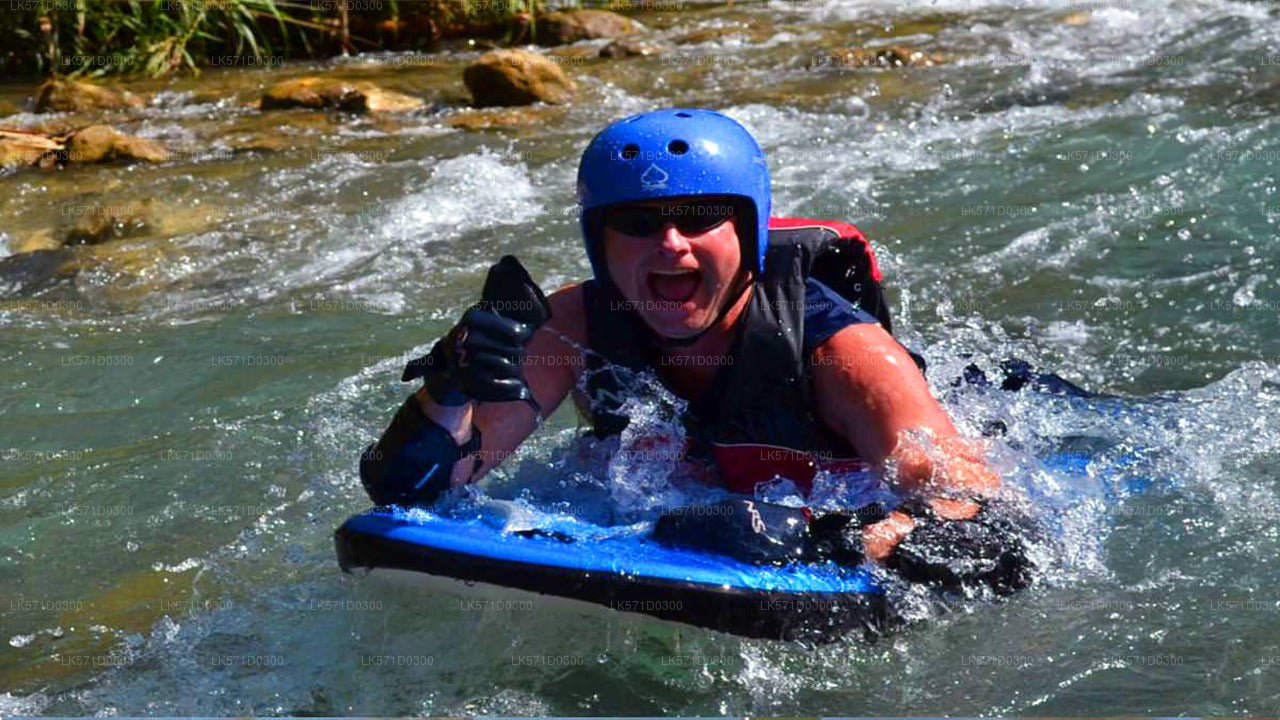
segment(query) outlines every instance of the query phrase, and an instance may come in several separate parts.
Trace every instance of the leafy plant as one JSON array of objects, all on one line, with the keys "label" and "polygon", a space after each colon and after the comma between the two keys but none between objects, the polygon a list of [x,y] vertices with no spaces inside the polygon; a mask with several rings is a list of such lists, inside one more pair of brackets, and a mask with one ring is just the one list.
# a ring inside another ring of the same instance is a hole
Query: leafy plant
[{"label": "leafy plant", "polygon": [[[331,47],[334,40],[348,41],[348,15],[358,4],[329,0],[317,6],[310,0],[38,0],[0,15],[0,37],[13,38],[0,53],[0,72],[31,74],[103,75],[109,73],[133,73],[158,76],[185,71],[196,73],[215,57],[315,56],[319,48]],[[439,12],[463,15],[458,19],[469,24],[504,23],[521,14],[532,20],[539,8],[539,0],[439,0],[434,4]],[[399,0],[386,0],[372,9],[360,8],[354,12],[377,19],[400,17]],[[350,41],[376,47],[375,41],[351,36]]]}]

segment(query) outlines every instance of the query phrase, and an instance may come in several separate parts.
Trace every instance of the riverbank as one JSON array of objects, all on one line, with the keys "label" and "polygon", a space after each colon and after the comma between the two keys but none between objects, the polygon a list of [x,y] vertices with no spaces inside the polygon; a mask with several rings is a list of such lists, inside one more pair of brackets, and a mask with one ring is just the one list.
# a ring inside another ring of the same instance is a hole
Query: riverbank
[{"label": "riverbank", "polygon": [[[590,95],[639,64],[695,84],[709,72],[731,73],[747,66],[734,49],[739,42],[762,44],[806,83],[836,78],[926,97],[924,84],[910,91],[911,70],[954,62],[945,53],[901,45],[896,39],[943,27],[943,21],[926,19],[890,25],[856,21],[817,34],[801,24],[773,21],[764,13],[703,6],[699,11],[633,13],[633,18],[602,10],[570,10],[544,15],[538,34],[553,45],[506,49],[370,54],[287,67],[212,71],[199,78],[81,80],[49,79],[25,95],[18,84],[0,92],[0,106],[11,114],[0,118],[0,163],[11,173],[65,171],[92,164],[118,168],[133,164],[154,165],[161,174],[180,174],[213,161],[234,164],[243,158],[302,152],[313,160],[352,152],[340,148],[347,129],[369,125],[381,139],[370,137],[354,150],[361,159],[378,162],[391,158],[396,136],[453,130],[519,132],[567,117],[575,104],[598,102]],[[125,253],[131,273],[144,274],[161,255],[147,251],[175,236],[213,228],[236,213],[220,206],[178,208],[155,196],[138,197],[124,189],[86,194],[77,187],[75,171],[59,183],[75,201],[54,200],[57,212],[41,216],[37,226],[17,221],[6,231],[6,246],[12,257],[0,262],[0,278],[20,296],[65,282],[86,271],[114,265],[117,253]]]},{"label": "riverbank", "polygon": [[603,7],[582,7],[580,3],[550,4],[535,0],[307,0],[301,3],[278,0],[166,0],[156,3],[121,3],[108,0],[13,0],[7,13],[0,15],[0,36],[12,39],[0,59],[0,78],[126,76],[162,77],[178,73],[198,73],[207,69],[273,67],[293,62],[381,52],[437,52],[453,48],[513,46],[528,43],[554,45],[602,35],[618,25],[618,13],[685,9],[685,0],[616,0]]}]

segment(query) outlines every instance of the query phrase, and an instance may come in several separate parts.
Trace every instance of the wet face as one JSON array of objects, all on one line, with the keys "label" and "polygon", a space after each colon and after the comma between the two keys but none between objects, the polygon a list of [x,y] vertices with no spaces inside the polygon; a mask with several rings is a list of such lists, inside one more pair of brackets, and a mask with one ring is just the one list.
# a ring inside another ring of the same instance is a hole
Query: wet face
[{"label": "wet face", "polygon": [[729,201],[679,199],[670,201],[638,203],[607,210],[604,228],[604,252],[608,273],[624,297],[633,304],[642,319],[659,335],[673,339],[688,338],[704,330],[714,322],[724,304],[740,283],[738,277],[742,263],[742,250],[737,228],[738,220]]}]

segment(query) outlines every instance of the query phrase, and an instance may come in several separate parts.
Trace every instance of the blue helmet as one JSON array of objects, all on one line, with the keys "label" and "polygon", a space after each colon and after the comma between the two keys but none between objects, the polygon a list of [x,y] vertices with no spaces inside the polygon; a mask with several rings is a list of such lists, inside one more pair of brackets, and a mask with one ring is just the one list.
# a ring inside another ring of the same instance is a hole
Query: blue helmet
[{"label": "blue helmet", "polygon": [[[762,273],[767,244],[771,199],[768,165],[756,141],[741,124],[722,114],[708,109],[676,108],[634,115],[611,124],[593,138],[580,160],[577,184],[580,218],[586,249],[596,279],[608,277],[602,247],[602,209],[612,204],[701,195],[739,196],[755,215],[738,225],[744,241],[744,265],[754,249],[754,269]],[[746,237],[748,228],[754,229],[754,237]]]}]

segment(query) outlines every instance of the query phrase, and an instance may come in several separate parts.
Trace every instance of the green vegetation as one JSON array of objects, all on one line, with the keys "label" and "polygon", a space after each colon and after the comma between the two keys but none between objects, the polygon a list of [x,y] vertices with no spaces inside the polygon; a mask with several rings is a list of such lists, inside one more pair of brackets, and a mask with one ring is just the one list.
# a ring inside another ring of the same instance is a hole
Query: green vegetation
[{"label": "green vegetation", "polygon": [[9,9],[0,11],[0,38],[8,38],[0,63],[0,75],[79,75],[136,74],[159,76],[182,71],[198,72],[201,66],[280,63],[287,58],[324,57],[347,52],[382,49],[422,49],[445,37],[464,35],[514,38],[525,26],[515,20],[530,17],[540,8],[539,0],[1,0]]}]

